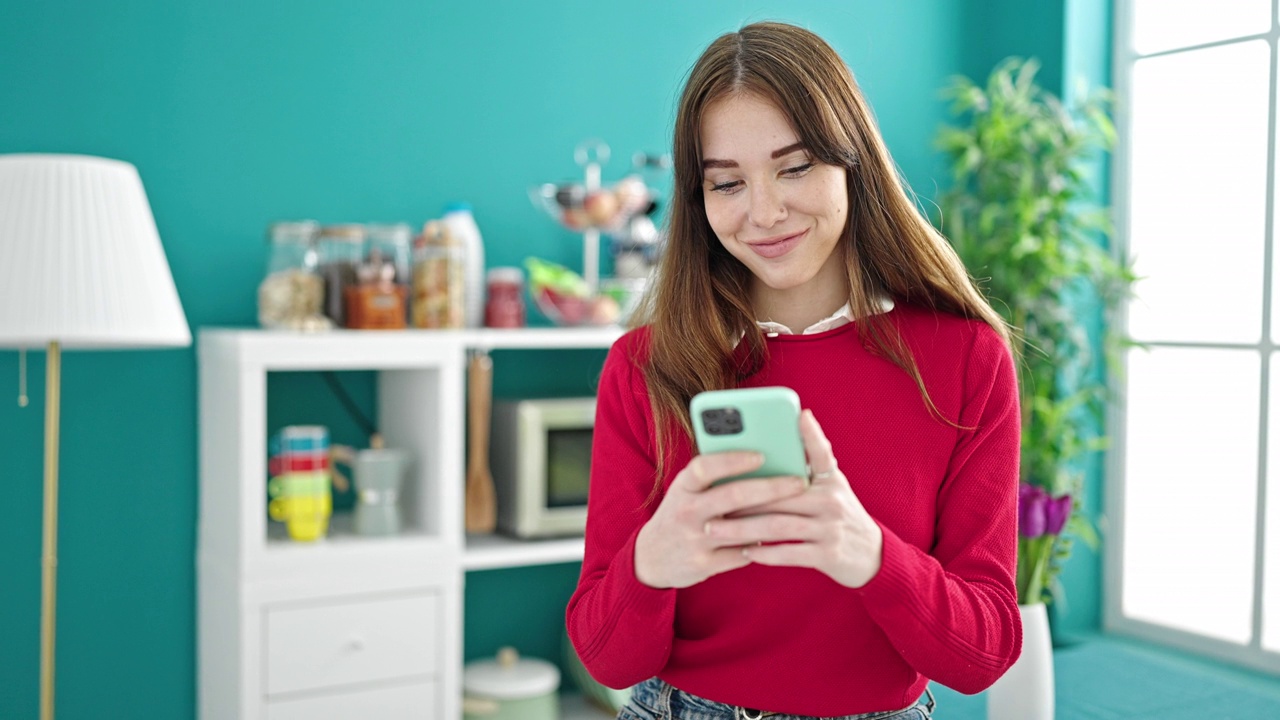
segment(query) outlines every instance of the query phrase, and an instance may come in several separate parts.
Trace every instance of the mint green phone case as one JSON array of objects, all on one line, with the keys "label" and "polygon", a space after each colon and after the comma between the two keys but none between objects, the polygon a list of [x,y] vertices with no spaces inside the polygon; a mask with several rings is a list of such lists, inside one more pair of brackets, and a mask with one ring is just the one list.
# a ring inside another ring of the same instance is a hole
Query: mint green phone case
[{"label": "mint green phone case", "polygon": [[790,476],[807,477],[807,466],[803,444],[798,427],[800,404],[797,393],[786,387],[761,387],[706,391],[693,397],[689,406],[699,453],[747,450],[764,453],[765,461],[761,467],[749,473],[724,479],[716,483],[756,477]]}]

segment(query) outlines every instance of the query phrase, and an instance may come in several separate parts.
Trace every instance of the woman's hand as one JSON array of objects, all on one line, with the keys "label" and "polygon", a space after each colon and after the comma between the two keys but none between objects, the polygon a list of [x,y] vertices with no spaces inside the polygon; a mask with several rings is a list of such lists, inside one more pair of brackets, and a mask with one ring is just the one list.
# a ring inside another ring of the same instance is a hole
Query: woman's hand
[{"label": "woman's hand", "polygon": [[[734,525],[747,519],[725,519],[729,515],[751,512],[753,508],[797,498],[807,490],[804,478],[784,477],[739,480],[711,487],[715,481],[759,468],[764,459],[756,452],[726,452],[698,455],[676,475],[654,515],[642,528],[637,537],[634,560],[636,576],[643,584],[656,588],[681,588],[694,585],[714,575],[745,566],[750,562],[741,546],[747,543],[718,533],[720,526]],[[767,540],[784,539],[780,535]]]},{"label": "woman's hand", "polygon": [[[804,410],[799,425],[813,475],[813,484],[806,493],[773,502],[752,511],[752,516],[714,523],[711,527],[713,539],[728,546],[742,546],[741,554],[753,562],[765,565],[810,567],[818,570],[844,586],[856,588],[868,583],[880,570],[883,533],[854,494],[846,478],[838,468],[829,443],[811,411]],[[781,544],[763,544],[781,539],[791,541]]]}]

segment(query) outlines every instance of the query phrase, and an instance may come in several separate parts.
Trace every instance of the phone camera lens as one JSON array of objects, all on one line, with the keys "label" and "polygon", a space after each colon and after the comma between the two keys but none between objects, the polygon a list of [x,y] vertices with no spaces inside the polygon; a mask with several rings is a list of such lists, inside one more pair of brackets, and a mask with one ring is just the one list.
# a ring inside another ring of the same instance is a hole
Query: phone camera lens
[{"label": "phone camera lens", "polygon": [[709,435],[728,435],[742,432],[741,412],[734,408],[714,408],[702,412],[702,418],[703,426]]}]

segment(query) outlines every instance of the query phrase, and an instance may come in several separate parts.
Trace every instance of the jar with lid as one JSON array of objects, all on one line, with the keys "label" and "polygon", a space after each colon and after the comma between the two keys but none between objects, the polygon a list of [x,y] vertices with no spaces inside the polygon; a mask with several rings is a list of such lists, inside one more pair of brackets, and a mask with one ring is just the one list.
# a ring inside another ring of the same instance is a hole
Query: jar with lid
[{"label": "jar with lid", "polygon": [[431,221],[425,224],[422,234],[414,241],[411,312],[412,324],[420,328],[463,328],[465,323],[464,291],[465,287],[465,248],[441,221]]},{"label": "jar with lid", "polygon": [[317,242],[318,256],[318,270],[324,282],[324,312],[338,327],[349,327],[345,311],[345,290],[359,283],[357,271],[364,259],[365,228],[359,224],[329,225],[320,229]]},{"label": "jar with lid", "polygon": [[347,327],[355,329],[400,329],[406,326],[406,292],[404,287],[394,283],[395,270],[392,263],[379,257],[379,253],[375,251],[357,270],[358,282],[345,288],[346,312]]},{"label": "jar with lid", "polygon": [[390,262],[395,270],[394,283],[408,288],[410,282],[412,259],[412,231],[409,225],[404,223],[395,224],[366,224],[366,255],[372,257],[375,253],[385,262]]},{"label": "jar with lid", "polygon": [[314,221],[274,222],[268,229],[269,246],[265,276],[258,289],[258,310],[259,322],[265,329],[327,329],[332,324],[322,316],[323,282],[317,271],[316,235],[319,227]]},{"label": "jar with lid", "polygon": [[524,327],[526,314],[523,293],[524,278],[521,269],[516,267],[497,267],[489,270],[487,274],[487,300],[485,308],[485,326],[492,328],[517,328]]}]

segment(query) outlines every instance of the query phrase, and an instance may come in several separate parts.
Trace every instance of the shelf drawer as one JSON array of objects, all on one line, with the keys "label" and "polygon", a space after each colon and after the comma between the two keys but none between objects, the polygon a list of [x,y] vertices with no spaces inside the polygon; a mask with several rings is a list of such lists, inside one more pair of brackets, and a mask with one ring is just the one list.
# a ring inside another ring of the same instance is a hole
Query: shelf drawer
[{"label": "shelf drawer", "polygon": [[379,720],[434,720],[438,715],[436,704],[437,689],[435,683],[427,682],[408,685],[330,694],[293,700],[272,702],[267,705],[266,720],[349,720],[353,718],[375,718]]},{"label": "shelf drawer", "polygon": [[266,612],[266,686],[268,695],[324,688],[363,682],[434,674],[438,666],[439,603],[434,593],[354,598],[313,606],[271,607]]}]

